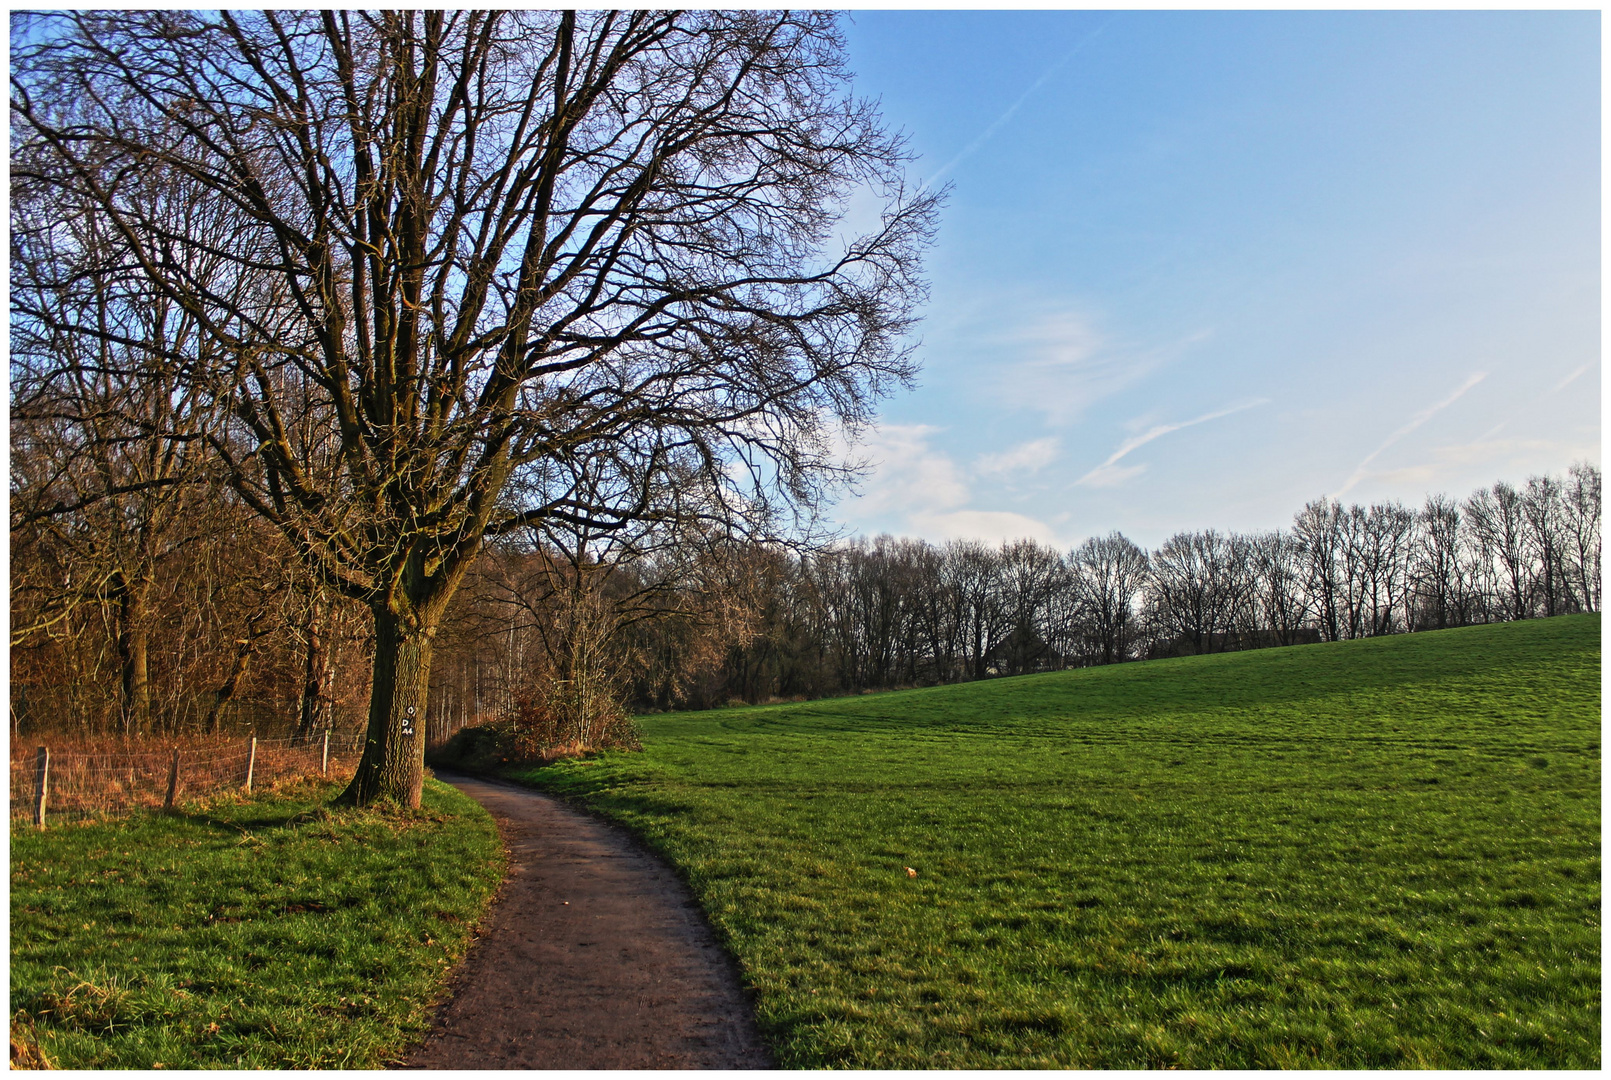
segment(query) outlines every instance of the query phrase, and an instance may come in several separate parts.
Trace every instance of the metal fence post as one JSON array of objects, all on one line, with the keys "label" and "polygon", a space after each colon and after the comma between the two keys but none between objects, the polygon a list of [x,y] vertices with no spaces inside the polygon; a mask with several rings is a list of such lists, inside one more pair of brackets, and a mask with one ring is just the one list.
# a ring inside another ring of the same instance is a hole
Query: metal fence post
[{"label": "metal fence post", "polygon": [[45,815],[49,768],[49,752],[47,746],[39,746],[37,751],[36,772],[36,787],[33,811],[33,824],[42,831],[45,827]]},{"label": "metal fence post", "polygon": [[257,740],[254,735],[250,741],[248,760],[244,786],[244,790],[249,794],[252,789],[253,772],[255,764],[255,757],[257,745]]},{"label": "metal fence post", "polygon": [[330,733],[327,728],[323,733],[322,762],[321,768],[323,776],[328,776],[329,745]]}]

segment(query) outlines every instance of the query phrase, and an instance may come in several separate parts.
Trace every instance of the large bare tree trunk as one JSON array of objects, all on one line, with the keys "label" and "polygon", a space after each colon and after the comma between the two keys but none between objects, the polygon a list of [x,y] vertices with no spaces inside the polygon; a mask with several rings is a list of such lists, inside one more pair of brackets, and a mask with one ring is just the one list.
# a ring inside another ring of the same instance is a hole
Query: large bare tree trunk
[{"label": "large bare tree trunk", "polygon": [[374,608],[375,651],[367,737],[358,770],[340,800],[361,807],[385,799],[414,809],[420,805],[424,765],[424,726],[428,692],[431,655],[435,627],[408,626],[407,621],[384,606]]}]

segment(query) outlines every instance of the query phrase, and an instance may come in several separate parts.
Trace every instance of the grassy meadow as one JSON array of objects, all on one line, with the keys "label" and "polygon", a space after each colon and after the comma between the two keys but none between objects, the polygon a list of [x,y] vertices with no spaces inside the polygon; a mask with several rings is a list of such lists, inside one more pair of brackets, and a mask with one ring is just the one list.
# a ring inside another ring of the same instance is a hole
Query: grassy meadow
[{"label": "grassy meadow", "polygon": [[784,1067],[1597,1067],[1600,1063],[1600,628],[1594,615],[1148,663],[807,703],[643,718],[643,752],[561,763],[522,775],[631,826],[684,872],[755,990],[762,1027]]},{"label": "grassy meadow", "polygon": [[10,999],[13,1045],[62,1068],[370,1068],[382,1066],[424,1033],[429,1007],[502,877],[503,857],[493,821],[476,803],[444,784],[428,780],[421,810],[345,810],[327,806],[339,785],[306,782],[176,815],[140,812],[131,817],[35,831],[14,825],[11,835],[11,936]]}]

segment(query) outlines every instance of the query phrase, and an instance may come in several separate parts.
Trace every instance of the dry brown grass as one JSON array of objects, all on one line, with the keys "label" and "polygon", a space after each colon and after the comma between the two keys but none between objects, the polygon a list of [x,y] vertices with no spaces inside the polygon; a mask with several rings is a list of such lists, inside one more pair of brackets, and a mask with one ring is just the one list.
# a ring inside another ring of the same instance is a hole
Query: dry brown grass
[{"label": "dry brown grass", "polygon": [[19,1017],[13,1017],[10,1029],[10,1050],[9,1067],[14,1070],[47,1070],[55,1067],[40,1047],[36,1032],[31,1023]]},{"label": "dry brown grass", "polygon": [[[164,805],[174,749],[180,750],[180,767],[177,801],[190,803],[241,790],[245,782],[250,740],[241,737],[181,736],[132,740],[114,736],[47,735],[28,739],[13,739],[10,751],[11,815],[14,820],[30,818],[36,791],[37,746],[47,746],[50,756],[46,814],[50,818],[81,819]],[[317,739],[310,745],[292,746],[288,737],[259,739],[252,770],[254,788],[321,773],[321,742]],[[357,764],[358,752],[351,742],[332,739],[328,773],[333,777],[349,776]]]}]

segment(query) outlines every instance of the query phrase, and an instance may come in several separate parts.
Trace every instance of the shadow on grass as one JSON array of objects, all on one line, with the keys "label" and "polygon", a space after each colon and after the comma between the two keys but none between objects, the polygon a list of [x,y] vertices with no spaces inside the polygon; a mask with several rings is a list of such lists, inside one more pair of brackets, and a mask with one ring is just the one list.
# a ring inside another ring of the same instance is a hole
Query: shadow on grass
[{"label": "shadow on grass", "polygon": [[282,792],[279,805],[261,803],[237,804],[242,816],[234,816],[216,806],[181,806],[171,809],[149,811],[151,820],[165,820],[202,827],[217,832],[237,832],[268,831],[320,824],[347,824],[363,820],[400,824],[439,820],[442,813],[429,807],[409,808],[390,801],[382,801],[360,809],[342,802],[340,793],[319,801]]}]

